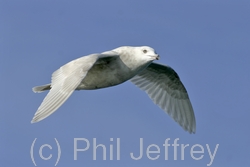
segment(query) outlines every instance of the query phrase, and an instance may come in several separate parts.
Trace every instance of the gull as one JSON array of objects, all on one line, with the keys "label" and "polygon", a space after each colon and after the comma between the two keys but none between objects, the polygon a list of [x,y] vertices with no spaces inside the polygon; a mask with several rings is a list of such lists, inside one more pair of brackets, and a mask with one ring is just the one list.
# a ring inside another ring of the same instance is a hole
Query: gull
[{"label": "gull", "polygon": [[101,53],[90,54],[71,61],[61,67],[52,74],[51,84],[33,87],[33,92],[37,93],[49,90],[47,95],[36,112],[31,122],[34,123],[44,119],[56,111],[70,96],[75,90],[93,90],[118,85],[129,80],[142,90],[146,92],[153,102],[168,114],[186,131],[192,134],[196,132],[196,124],[194,112],[187,92],[178,75],[171,67],[152,62],[159,59],[159,56],[153,48],[146,46],[135,47],[129,46],[123,46],[112,50]]}]

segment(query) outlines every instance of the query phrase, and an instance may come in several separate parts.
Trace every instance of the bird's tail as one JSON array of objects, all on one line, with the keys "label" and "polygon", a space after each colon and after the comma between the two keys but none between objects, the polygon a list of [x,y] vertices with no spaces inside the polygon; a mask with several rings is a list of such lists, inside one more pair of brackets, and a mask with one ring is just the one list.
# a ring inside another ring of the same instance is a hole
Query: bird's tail
[{"label": "bird's tail", "polygon": [[45,84],[47,85],[37,86],[32,88],[33,92],[38,93],[40,93],[46,90],[50,90],[51,88],[51,84]]}]

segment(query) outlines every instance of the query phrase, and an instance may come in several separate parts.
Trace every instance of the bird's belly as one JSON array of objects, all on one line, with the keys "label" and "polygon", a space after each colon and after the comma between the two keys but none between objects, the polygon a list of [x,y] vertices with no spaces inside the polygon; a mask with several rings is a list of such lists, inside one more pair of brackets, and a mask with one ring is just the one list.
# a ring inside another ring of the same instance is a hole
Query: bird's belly
[{"label": "bird's belly", "polygon": [[122,83],[132,78],[135,74],[136,73],[127,68],[122,68],[119,66],[99,64],[94,66],[88,72],[86,76],[79,85],[76,90],[82,90],[80,89],[87,90],[97,89],[104,88],[114,86]]}]

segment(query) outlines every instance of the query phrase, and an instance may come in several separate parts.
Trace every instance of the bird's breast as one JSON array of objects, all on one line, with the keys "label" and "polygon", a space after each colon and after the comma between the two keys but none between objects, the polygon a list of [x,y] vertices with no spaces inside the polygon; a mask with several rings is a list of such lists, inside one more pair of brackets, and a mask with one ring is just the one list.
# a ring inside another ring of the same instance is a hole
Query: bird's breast
[{"label": "bird's breast", "polygon": [[104,88],[114,86],[122,83],[130,79],[134,76],[136,75],[136,71],[132,70],[128,67],[121,61],[106,61],[104,62],[95,64],[88,72],[86,76],[82,81],[80,85],[77,87],[77,91],[82,89],[87,90]]}]

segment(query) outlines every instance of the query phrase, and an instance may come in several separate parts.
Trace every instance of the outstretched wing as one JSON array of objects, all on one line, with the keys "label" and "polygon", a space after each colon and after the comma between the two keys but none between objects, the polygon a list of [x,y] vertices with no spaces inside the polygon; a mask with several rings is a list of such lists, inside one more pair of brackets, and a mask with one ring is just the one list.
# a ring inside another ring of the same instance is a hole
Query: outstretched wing
[{"label": "outstretched wing", "polygon": [[141,89],[144,90],[153,101],[156,104],[171,116],[182,128],[190,133],[195,133],[196,128],[196,124],[195,117],[191,103],[189,99],[188,94],[178,75],[171,67],[158,64],[152,62],[146,69],[141,72],[131,79],[132,84],[133,83]]},{"label": "outstretched wing", "polygon": [[78,86],[86,75],[91,67],[99,60],[103,60],[112,59],[118,57],[118,55],[113,52],[108,52],[104,54],[94,54],[87,56],[82,57],[72,61],[66,64],[53,73],[52,76],[51,88],[49,92],[41,104],[34,116],[31,122],[34,123],[42,120],[50,115],[58,109],[69,97]]}]

